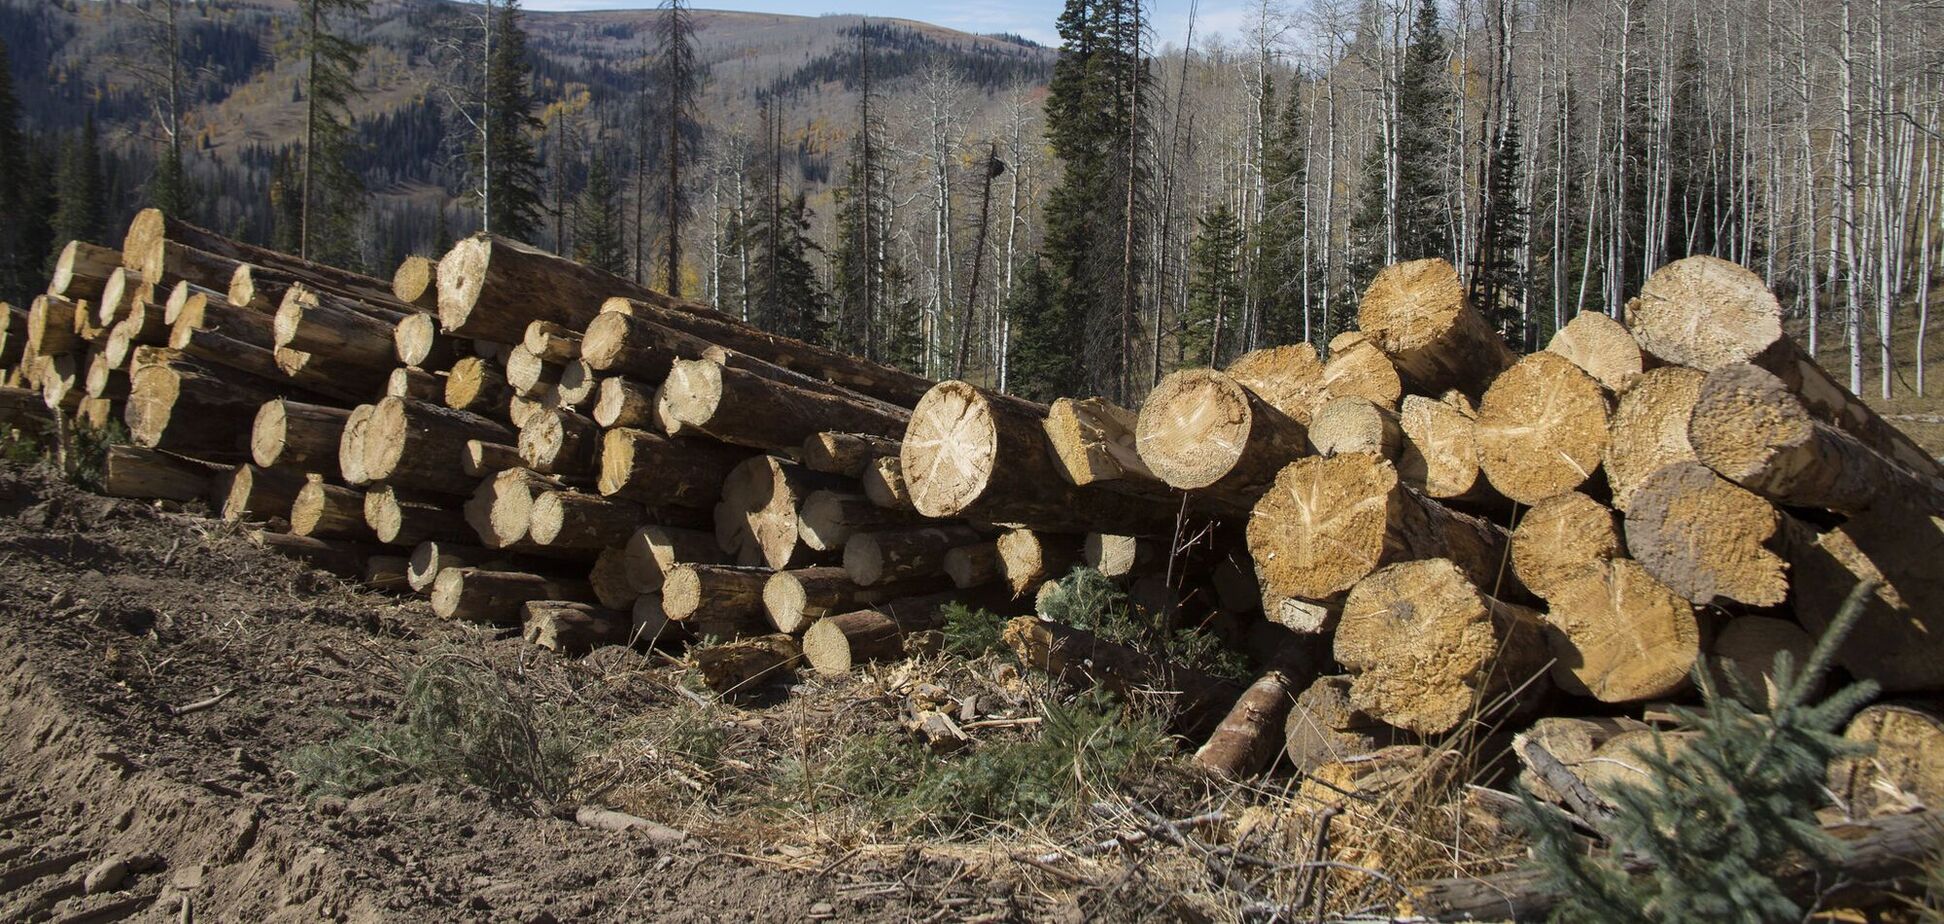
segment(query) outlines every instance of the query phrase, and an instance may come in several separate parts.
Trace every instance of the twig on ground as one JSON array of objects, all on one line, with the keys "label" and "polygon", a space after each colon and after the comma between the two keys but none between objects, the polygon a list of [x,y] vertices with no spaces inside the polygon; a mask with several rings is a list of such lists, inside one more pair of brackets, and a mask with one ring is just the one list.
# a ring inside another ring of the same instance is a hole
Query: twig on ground
[{"label": "twig on ground", "polygon": [[180,706],[168,706],[170,714],[178,717],[209,709],[221,703],[234,693],[234,688],[220,690],[209,698]]}]

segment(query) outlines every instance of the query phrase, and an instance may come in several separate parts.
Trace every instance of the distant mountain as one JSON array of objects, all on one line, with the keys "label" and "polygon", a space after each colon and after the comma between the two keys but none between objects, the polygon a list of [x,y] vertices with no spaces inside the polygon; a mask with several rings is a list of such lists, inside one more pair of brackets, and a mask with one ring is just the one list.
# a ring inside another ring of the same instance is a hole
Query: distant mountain
[{"label": "distant mountain", "polygon": [[[889,112],[913,102],[919,72],[935,62],[962,84],[966,124],[993,124],[1003,91],[1016,86],[1043,87],[1055,53],[1017,37],[973,35],[917,21],[699,10],[695,12],[699,56],[709,70],[702,108],[717,139],[750,130],[763,95],[784,99],[786,143],[793,143],[801,185],[814,196],[823,189],[852,131],[859,32],[868,38],[871,65]],[[301,65],[280,60],[278,53],[296,24],[296,0],[194,0],[184,3],[180,29],[188,78],[185,135],[208,224],[251,239],[268,235],[268,176],[276,156],[301,138]],[[373,194],[373,265],[410,249],[423,249],[439,231],[439,205],[447,206],[451,233],[464,232],[468,214],[457,206],[464,180],[452,109],[441,91],[433,53],[447,0],[375,0],[357,35],[369,47],[355,114],[365,150],[360,168]],[[122,213],[133,207],[157,142],[153,94],[141,73],[156,61],[137,5],[119,0],[0,0],[0,37],[9,47],[26,130],[44,136],[70,134],[92,113],[117,158],[111,171]],[[542,141],[543,153],[566,148],[559,175],[570,190],[590,144],[626,160],[643,82],[641,68],[652,38],[655,10],[557,13],[527,11],[524,18],[538,84],[536,98],[561,124]]]}]

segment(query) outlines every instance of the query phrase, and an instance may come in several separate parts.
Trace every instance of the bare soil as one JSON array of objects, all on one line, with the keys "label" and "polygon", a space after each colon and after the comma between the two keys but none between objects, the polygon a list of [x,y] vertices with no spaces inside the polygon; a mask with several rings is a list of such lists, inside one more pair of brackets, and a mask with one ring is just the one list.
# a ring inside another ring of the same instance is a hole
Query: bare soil
[{"label": "bare soil", "polygon": [[[513,683],[581,699],[596,715],[618,723],[674,695],[647,659],[618,650],[585,663],[553,658],[514,638],[441,622],[421,603],[367,593],[255,546],[235,527],[155,505],[94,496],[34,469],[6,468],[0,479],[0,920],[188,920],[687,921],[1021,919],[1078,914],[1079,908],[1008,870],[977,866],[951,850],[786,849],[761,838],[699,835],[674,848],[658,849],[640,835],[583,828],[545,806],[496,804],[484,793],[415,782],[347,799],[302,796],[287,761],[293,749],[339,736],[346,722],[385,716],[397,707],[399,665],[462,645]],[[623,806],[653,816],[657,805]]]}]

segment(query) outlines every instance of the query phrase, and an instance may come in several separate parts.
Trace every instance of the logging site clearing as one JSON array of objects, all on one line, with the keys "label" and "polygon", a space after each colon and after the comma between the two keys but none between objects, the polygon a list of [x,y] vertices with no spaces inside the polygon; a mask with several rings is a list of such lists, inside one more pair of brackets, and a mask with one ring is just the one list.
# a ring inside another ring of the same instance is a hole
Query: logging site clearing
[{"label": "logging site clearing", "polygon": [[1656,270],[1620,319],[1587,312],[1522,356],[1470,305],[1458,270],[1440,258],[1393,264],[1368,281],[1352,332],[1166,375],[1137,409],[1089,396],[1038,404],[965,381],[938,382],[784,336],[528,246],[481,233],[377,280],[244,243],[148,209],[117,247],[74,241],[62,253],[45,295],[0,311],[0,728],[0,920],[708,921],[1944,919],[1944,478],[1931,403],[1859,399],[1791,337],[1776,296],[1746,267],[1694,256]]}]

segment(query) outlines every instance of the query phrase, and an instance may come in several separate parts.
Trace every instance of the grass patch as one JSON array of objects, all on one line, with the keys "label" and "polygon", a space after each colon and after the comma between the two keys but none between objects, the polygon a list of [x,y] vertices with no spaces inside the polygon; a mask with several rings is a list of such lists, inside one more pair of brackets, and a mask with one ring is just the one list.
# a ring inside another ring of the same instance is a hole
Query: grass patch
[{"label": "grass patch", "polygon": [[460,654],[436,655],[409,674],[396,717],[351,724],[336,740],[291,751],[286,760],[304,793],[351,795],[412,781],[477,786],[503,802],[540,798],[559,802],[575,789],[578,758],[602,743],[594,718],[581,710],[535,700],[505,682],[487,666]]}]

